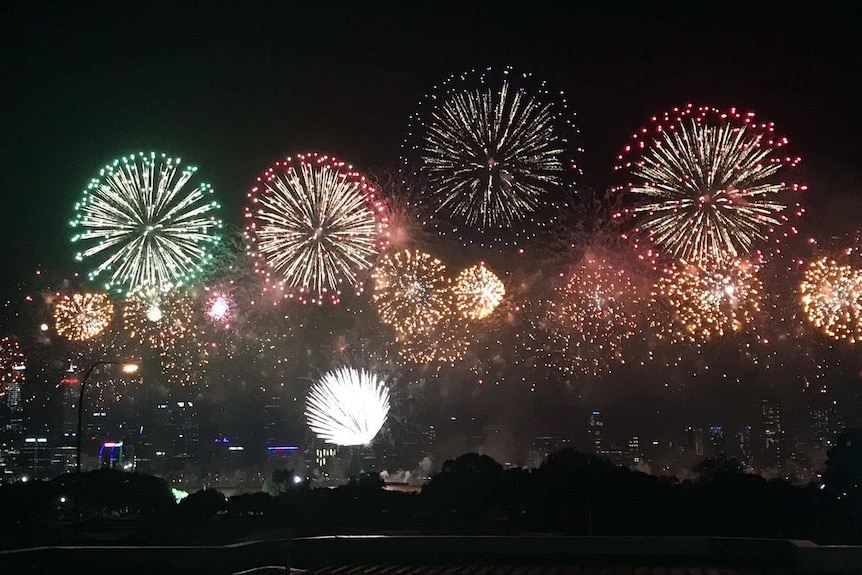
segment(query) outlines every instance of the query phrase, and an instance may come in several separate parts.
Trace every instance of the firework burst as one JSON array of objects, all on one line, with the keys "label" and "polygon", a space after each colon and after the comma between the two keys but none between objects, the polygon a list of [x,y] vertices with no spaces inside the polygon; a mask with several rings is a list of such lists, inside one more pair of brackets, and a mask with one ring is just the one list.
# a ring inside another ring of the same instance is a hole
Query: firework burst
[{"label": "firework burst", "polygon": [[230,293],[224,290],[205,288],[206,298],[204,314],[211,323],[228,330],[236,314],[236,304]]},{"label": "firework burst", "polygon": [[[809,322],[832,339],[845,340],[853,345],[862,339],[862,269],[829,257],[822,257],[810,263],[800,284],[801,304]],[[854,251],[849,248],[844,255],[849,257]]]},{"label": "firework burst", "polygon": [[490,315],[500,303],[505,295],[505,287],[497,275],[483,263],[466,268],[456,277],[452,288],[457,309],[463,317],[472,320],[482,320]]},{"label": "firework burst", "polygon": [[184,290],[174,290],[155,299],[132,296],[125,301],[123,308],[123,318],[125,329],[130,338],[155,349],[170,350],[187,334],[193,317],[194,298]]},{"label": "firework burst", "polygon": [[[560,93],[551,94],[544,83],[534,83],[530,74],[518,74],[509,67],[496,72],[490,68],[451,77],[433,94],[426,97],[421,106],[422,110],[411,119],[411,133],[420,139],[409,145],[407,163],[416,162],[414,167],[428,182],[425,202],[430,210],[439,216],[497,236],[502,230],[515,231],[517,235],[528,236],[527,229],[547,225],[553,217],[546,214],[536,217],[547,206],[565,204],[569,173],[574,171],[569,152],[569,134],[576,133]],[[490,243],[501,243],[501,237],[493,237]],[[513,230],[516,224],[524,229]]]},{"label": "firework burst", "polygon": [[625,268],[614,265],[606,258],[588,253],[569,275],[564,284],[557,288],[556,298],[548,302],[547,320],[546,325],[565,357],[558,365],[565,371],[580,371],[595,375],[607,370],[609,362],[625,363],[623,343],[638,332],[646,316],[645,311],[649,293]]},{"label": "firework burst", "polygon": [[342,287],[346,285],[358,292],[362,289],[360,275],[371,268],[378,254],[388,243],[388,229],[385,206],[377,197],[376,189],[358,172],[349,165],[332,157],[311,153],[297,156],[275,164],[260,176],[249,194],[250,203],[245,212],[247,223],[245,234],[248,252],[255,258],[255,269],[262,275],[269,286],[285,292],[285,297],[313,303],[340,302]]},{"label": "firework burst", "polygon": [[474,337],[469,323],[462,318],[455,314],[448,314],[427,331],[398,336],[399,354],[402,359],[409,363],[421,365],[435,365],[439,367],[446,365],[454,365],[462,361],[473,343]]},{"label": "firework burst", "polygon": [[[665,302],[669,304],[673,315],[673,327],[660,336],[674,340],[700,342],[739,332],[750,326],[759,313],[762,294],[762,284],[757,276],[758,266],[747,260],[737,259],[728,263],[711,265],[707,268],[680,261],[669,267],[655,285],[653,299],[654,303]],[[662,332],[669,327],[655,322]]]},{"label": "firework burst", "polygon": [[112,320],[114,309],[113,304],[108,296],[102,293],[84,293],[60,296],[54,303],[53,311],[55,330],[61,336],[73,341],[84,341],[98,337],[107,329]]},{"label": "firework burst", "polygon": [[26,368],[26,358],[17,341],[8,337],[2,337],[0,340],[0,398],[6,395],[11,385],[22,382],[24,380]]},{"label": "firework burst", "polygon": [[637,133],[619,156],[619,163],[614,169],[628,171],[635,179],[623,189],[628,207],[615,214],[615,218],[635,223],[635,228],[630,234],[637,244],[645,236],[658,250],[695,264],[725,261],[750,254],[758,243],[768,238],[789,220],[789,214],[801,215],[802,211],[790,192],[803,191],[806,187],[781,180],[784,170],[797,164],[800,158],[786,155],[787,138],[776,135],[773,124],[756,121],[753,113],[741,113],[734,109],[724,112],[708,107],[696,108],[690,105],[652,118],[652,126]]},{"label": "firework burst", "polygon": [[452,314],[453,306],[450,280],[446,275],[446,267],[440,260],[427,253],[414,250],[407,250],[384,257],[373,273],[374,287],[373,298],[382,322],[391,326],[403,336],[416,336],[428,332],[444,318]]},{"label": "firework burst", "polygon": [[317,436],[327,442],[345,446],[370,444],[386,421],[390,406],[388,389],[380,378],[371,372],[344,367],[327,373],[309,390],[306,406],[306,416],[309,427]]},{"label": "firework burst", "polygon": [[98,176],[91,180],[82,198],[75,206],[76,215],[70,225],[78,231],[71,240],[82,247],[75,256],[78,261],[92,262],[95,267],[88,275],[91,281],[102,279],[107,290],[120,292],[128,295],[144,291],[165,291],[190,282],[201,273],[209,261],[211,248],[220,241],[219,230],[223,224],[215,215],[220,206],[213,200],[211,186],[196,177],[197,167],[183,166],[180,160],[161,155],[141,153],[119,159],[101,169]]}]

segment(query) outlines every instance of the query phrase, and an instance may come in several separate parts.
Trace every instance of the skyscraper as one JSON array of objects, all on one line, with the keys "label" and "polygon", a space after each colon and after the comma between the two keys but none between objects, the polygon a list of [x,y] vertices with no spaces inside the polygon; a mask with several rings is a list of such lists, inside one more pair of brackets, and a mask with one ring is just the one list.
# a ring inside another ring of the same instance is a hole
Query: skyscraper
[{"label": "skyscraper", "polygon": [[685,431],[686,439],[685,449],[687,453],[692,454],[699,458],[703,456],[704,454],[703,432],[702,428],[698,427],[688,426]]},{"label": "skyscraper", "polygon": [[751,425],[741,425],[736,435],[737,443],[737,454],[741,464],[747,467],[751,465],[752,457],[751,430],[752,430]]},{"label": "skyscraper", "polygon": [[724,430],[722,426],[714,425],[709,427],[709,435],[711,451],[711,456],[716,457],[727,456],[727,451],[726,440]]},{"label": "skyscraper", "polygon": [[77,367],[71,361],[69,367],[61,380],[59,385],[61,409],[59,427],[52,457],[52,467],[53,473],[58,474],[73,472],[76,466],[77,448],[77,426],[78,406],[80,390],[80,381],[76,374]]},{"label": "skyscraper", "polygon": [[781,421],[780,404],[763,398],[762,403],[762,436],[763,460],[765,465],[770,468],[779,469],[782,463],[782,456],[781,449],[783,441],[783,433],[781,425]]},{"label": "skyscraper", "polygon": [[602,454],[604,450],[603,441],[603,422],[601,418],[601,412],[596,410],[592,412],[589,421],[589,432],[594,454]]}]

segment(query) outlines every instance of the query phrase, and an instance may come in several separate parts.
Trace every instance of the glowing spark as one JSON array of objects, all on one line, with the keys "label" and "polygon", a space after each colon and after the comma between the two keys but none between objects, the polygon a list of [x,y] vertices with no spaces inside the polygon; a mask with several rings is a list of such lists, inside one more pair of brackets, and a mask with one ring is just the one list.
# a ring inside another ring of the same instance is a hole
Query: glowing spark
[{"label": "glowing spark", "polygon": [[571,176],[578,171],[573,161],[575,150],[569,139],[577,133],[562,93],[548,91],[545,82],[535,82],[530,73],[518,73],[508,67],[500,70],[488,69],[452,76],[420,102],[420,111],[412,117],[410,135],[405,143],[404,163],[427,183],[419,200],[434,216],[431,223],[441,235],[448,234],[440,224],[447,223],[463,242],[499,247],[531,237],[556,219],[556,210],[566,202]]},{"label": "glowing spark", "polygon": [[232,299],[226,294],[219,292],[215,292],[210,295],[207,305],[206,316],[215,323],[227,324],[233,314],[233,309],[234,305]]},{"label": "glowing spark", "polygon": [[558,350],[562,356],[557,366],[564,372],[580,371],[594,375],[610,370],[610,363],[625,363],[623,343],[637,333],[645,316],[644,310],[648,292],[624,268],[613,265],[603,257],[587,254],[581,262],[572,270],[563,286],[557,288],[557,297],[547,303],[547,328],[553,337],[546,347]]},{"label": "glowing spark", "polygon": [[436,324],[425,332],[414,333],[409,335],[399,334],[397,338],[399,345],[399,354],[405,361],[415,364],[446,364],[453,365],[464,359],[473,342],[473,335],[470,329],[470,324],[453,313],[445,316]]},{"label": "glowing spark", "polygon": [[186,334],[192,321],[193,305],[193,297],[185,291],[176,290],[165,294],[161,294],[158,300],[153,301],[142,297],[132,296],[125,301],[123,308],[124,326],[130,337],[154,348],[169,350],[175,346]]}]

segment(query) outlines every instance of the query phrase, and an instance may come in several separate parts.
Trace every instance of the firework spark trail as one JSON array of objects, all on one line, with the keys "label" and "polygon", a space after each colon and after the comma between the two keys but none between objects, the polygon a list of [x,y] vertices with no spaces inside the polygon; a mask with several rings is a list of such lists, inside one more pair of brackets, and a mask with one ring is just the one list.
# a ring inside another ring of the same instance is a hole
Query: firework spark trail
[{"label": "firework spark trail", "polygon": [[212,190],[208,183],[191,183],[198,169],[193,166],[181,166],[181,161],[162,155],[140,153],[116,160],[101,170],[98,177],[91,180],[82,199],[75,205],[76,215],[70,225],[84,230],[73,236],[72,241],[84,245],[75,257],[79,261],[93,261],[96,267],[87,275],[92,282],[104,276],[106,289],[130,294],[146,291],[165,291],[191,281],[200,274],[210,258],[210,248],[221,240],[218,232],[223,223],[214,216],[220,205],[210,198]]},{"label": "firework spark trail", "polygon": [[444,365],[454,366],[457,362],[462,361],[474,342],[474,338],[470,324],[455,314],[450,313],[446,315],[436,324],[427,331],[409,334],[399,334],[397,338],[399,346],[398,355],[408,363],[422,365],[436,364],[438,369]]},{"label": "firework spark trail", "polygon": [[306,416],[309,427],[317,436],[325,441],[338,445],[369,445],[386,421],[390,406],[388,389],[379,377],[371,372],[344,367],[327,373],[309,390],[306,406]]},{"label": "firework spark trail", "polygon": [[565,360],[560,362],[560,368],[567,372],[579,371],[595,375],[610,370],[610,362],[625,363],[622,344],[635,334],[648,317],[645,308],[646,292],[627,270],[612,264],[604,257],[587,254],[568,276],[566,283],[556,289],[557,297],[547,303],[547,328],[550,333],[549,347],[558,349]]},{"label": "firework spark trail", "polygon": [[301,292],[300,299],[318,303],[327,297],[334,303],[338,303],[341,286],[346,283],[361,291],[358,274],[371,268],[378,253],[387,243],[387,225],[384,205],[375,196],[375,190],[363,176],[344,163],[327,156],[301,155],[278,162],[261,177],[249,195],[252,205],[246,209],[246,217],[251,220],[245,230],[250,252],[256,255],[258,272],[281,288]]}]

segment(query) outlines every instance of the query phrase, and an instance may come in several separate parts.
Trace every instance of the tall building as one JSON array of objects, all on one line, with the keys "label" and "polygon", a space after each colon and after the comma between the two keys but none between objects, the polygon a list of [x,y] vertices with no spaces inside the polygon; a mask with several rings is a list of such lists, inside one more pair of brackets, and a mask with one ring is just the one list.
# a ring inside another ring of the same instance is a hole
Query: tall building
[{"label": "tall building", "polygon": [[737,443],[737,457],[741,464],[747,467],[751,465],[752,461],[752,448],[751,435],[752,429],[750,425],[741,425],[736,435]]},{"label": "tall building", "polygon": [[713,457],[727,456],[727,448],[724,430],[722,426],[714,425],[709,427],[709,436],[711,452],[710,455]]},{"label": "tall building", "polygon": [[176,401],[173,411],[173,427],[175,435],[173,439],[174,457],[185,459],[197,459],[199,453],[200,431],[197,410],[193,401]]},{"label": "tall building", "polygon": [[57,475],[73,472],[76,468],[77,448],[77,427],[78,405],[80,389],[80,381],[76,374],[77,367],[70,362],[69,367],[61,380],[59,385],[60,401],[60,422],[57,428],[56,439],[52,459],[52,474]]},{"label": "tall building", "polygon": [[80,381],[75,372],[75,366],[71,364],[69,368],[60,382],[61,419],[59,429],[59,436],[65,438],[75,438],[77,432],[78,404],[80,392]]},{"label": "tall building", "polygon": [[589,420],[589,433],[594,454],[600,454],[604,452],[603,433],[603,422],[601,418],[601,412],[596,410],[591,413]]},{"label": "tall building", "polygon": [[282,396],[280,390],[268,391],[264,401],[262,417],[263,417],[264,442],[266,446],[277,445],[284,443],[286,439],[283,432],[284,424],[284,416]]},{"label": "tall building", "polygon": [[685,450],[688,454],[692,454],[699,458],[703,458],[704,452],[703,429],[699,427],[688,426],[685,431],[685,436],[686,440],[685,445]]},{"label": "tall building", "polygon": [[781,412],[779,403],[764,399],[762,401],[761,410],[763,461],[767,467],[777,469],[781,467],[782,461],[782,454],[783,432],[781,425]]},{"label": "tall building", "polygon": [[47,437],[34,437],[24,437],[24,448],[22,452],[23,458],[23,467],[27,469],[33,479],[46,479],[50,476],[51,460],[51,446]]},{"label": "tall building", "polygon": [[23,404],[21,394],[21,382],[18,380],[13,380],[8,386],[7,393],[5,397],[6,408],[5,411],[5,419],[4,424],[5,430],[17,435],[24,432],[23,415]]},{"label": "tall building", "polygon": [[627,453],[630,463],[635,465],[639,464],[643,460],[643,456],[640,447],[640,441],[638,436],[634,436],[629,439],[628,444],[628,453]]},{"label": "tall building", "polygon": [[810,409],[810,414],[811,433],[815,446],[827,449],[833,447],[838,436],[843,429],[844,425],[838,406],[838,402],[833,400],[824,405]]}]

